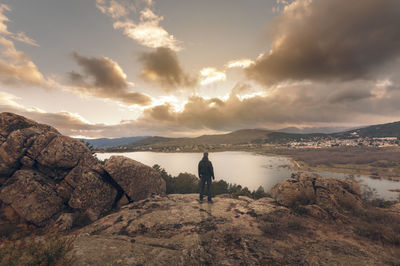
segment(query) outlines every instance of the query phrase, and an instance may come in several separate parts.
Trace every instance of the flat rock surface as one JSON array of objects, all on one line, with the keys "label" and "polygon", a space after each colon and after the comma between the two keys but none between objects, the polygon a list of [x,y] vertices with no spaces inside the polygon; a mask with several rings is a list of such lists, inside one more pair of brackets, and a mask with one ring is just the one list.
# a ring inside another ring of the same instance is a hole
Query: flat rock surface
[{"label": "flat rock surface", "polygon": [[245,197],[234,199],[227,196],[217,196],[212,204],[206,203],[199,203],[197,194],[174,194],[163,197],[157,196],[124,206],[120,210],[101,219],[77,231],[74,251],[77,257],[76,265],[251,265],[370,265],[383,264],[387,265],[400,263],[400,250],[393,247],[385,247],[356,237],[344,229],[342,225],[321,222],[312,217],[295,215],[290,209],[279,205],[271,198],[255,200]]}]

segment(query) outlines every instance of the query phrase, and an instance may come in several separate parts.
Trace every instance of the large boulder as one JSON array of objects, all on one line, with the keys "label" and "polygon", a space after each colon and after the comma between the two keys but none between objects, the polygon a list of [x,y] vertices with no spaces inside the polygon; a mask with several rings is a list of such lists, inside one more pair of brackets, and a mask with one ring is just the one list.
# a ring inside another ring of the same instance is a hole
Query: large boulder
[{"label": "large boulder", "polygon": [[164,195],[166,190],[166,184],[158,172],[152,168],[141,163],[123,156],[111,156],[106,162],[104,167],[111,177],[125,192],[130,199],[135,201],[143,199],[155,194]]},{"label": "large boulder", "polygon": [[14,131],[9,134],[6,140],[0,147],[0,175],[5,176],[10,176],[19,166],[19,162],[22,157],[33,142],[35,137],[41,133],[40,129],[33,127],[28,128],[20,129]]},{"label": "large boulder", "polygon": [[4,210],[12,209],[24,220],[40,226],[50,224],[66,212],[74,214],[87,214],[91,220],[97,219],[100,214],[106,212],[131,200],[143,199],[153,194],[165,194],[165,183],[156,171],[149,167],[128,159],[111,160],[108,164],[111,175],[106,172],[100,161],[95,158],[87,146],[79,140],[64,136],[52,127],[34,122],[21,116],[10,113],[0,113],[0,194],[0,216]]},{"label": "large boulder", "polygon": [[44,132],[47,131],[52,131],[58,133],[58,131],[52,127],[47,125],[41,124],[38,123],[34,121],[18,115],[11,113],[10,113],[5,112],[0,114],[0,134],[3,138],[7,138],[7,137],[11,132],[22,129],[27,128],[32,128],[30,127],[36,128]]},{"label": "large boulder", "polygon": [[40,153],[36,159],[39,164],[52,168],[62,168],[67,169],[75,167],[79,161],[85,154],[90,153],[90,151],[85,144],[72,138],[60,135],[51,140],[51,141]]},{"label": "large boulder", "polygon": [[340,211],[344,209],[357,208],[362,206],[360,188],[358,184],[352,181],[335,178],[325,178],[316,174],[306,173],[297,173],[292,175],[292,177],[274,186],[271,191],[278,203],[287,207],[300,206],[298,205],[305,206],[309,211],[317,216],[323,217],[325,215],[320,213],[325,211],[329,214],[335,216],[340,216]]},{"label": "large boulder", "polygon": [[117,189],[110,184],[104,181],[98,173],[85,166],[77,166],[68,174],[65,180],[68,185],[74,189],[70,196],[68,203],[70,207],[81,211],[89,209],[98,215],[102,212],[111,209],[116,199],[117,193]]},{"label": "large boulder", "polygon": [[38,172],[33,170],[20,170],[15,172],[13,176],[1,187],[0,194],[0,200],[9,205],[22,217],[26,220],[34,224],[41,226],[51,217],[65,208],[65,205],[62,204],[62,200],[55,191],[55,183],[50,179],[45,177]]}]

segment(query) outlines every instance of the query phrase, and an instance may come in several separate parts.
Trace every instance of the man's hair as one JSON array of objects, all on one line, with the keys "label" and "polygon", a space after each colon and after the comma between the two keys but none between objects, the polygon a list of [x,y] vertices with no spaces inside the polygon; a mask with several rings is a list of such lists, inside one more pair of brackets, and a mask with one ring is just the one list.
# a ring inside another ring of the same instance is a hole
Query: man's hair
[{"label": "man's hair", "polygon": [[203,156],[206,157],[208,157],[208,152],[204,152]]}]

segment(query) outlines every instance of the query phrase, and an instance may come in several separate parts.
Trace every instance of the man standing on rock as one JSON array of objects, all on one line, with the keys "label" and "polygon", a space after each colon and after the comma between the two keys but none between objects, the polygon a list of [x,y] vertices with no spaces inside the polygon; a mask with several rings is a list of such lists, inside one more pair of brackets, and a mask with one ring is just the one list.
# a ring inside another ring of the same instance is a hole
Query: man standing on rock
[{"label": "man standing on rock", "polygon": [[202,202],[204,193],[204,188],[207,183],[207,190],[208,202],[212,203],[211,194],[211,179],[215,179],[213,169],[212,163],[211,162],[208,158],[208,152],[204,152],[203,159],[199,162],[198,167],[198,173],[199,177],[201,180],[200,201],[201,202]]}]

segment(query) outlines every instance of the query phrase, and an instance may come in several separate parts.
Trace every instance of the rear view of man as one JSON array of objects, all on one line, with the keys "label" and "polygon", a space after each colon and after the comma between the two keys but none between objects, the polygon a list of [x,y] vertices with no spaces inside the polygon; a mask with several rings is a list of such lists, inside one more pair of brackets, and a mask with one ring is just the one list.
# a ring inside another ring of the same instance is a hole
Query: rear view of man
[{"label": "rear view of man", "polygon": [[212,203],[211,194],[211,179],[215,179],[213,169],[212,163],[211,162],[208,158],[208,154],[209,153],[205,152],[201,161],[199,162],[198,167],[198,173],[199,177],[201,180],[200,201],[201,202],[202,202],[204,193],[204,188],[207,183],[207,190],[208,202]]}]

